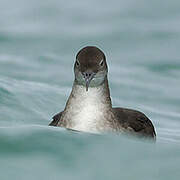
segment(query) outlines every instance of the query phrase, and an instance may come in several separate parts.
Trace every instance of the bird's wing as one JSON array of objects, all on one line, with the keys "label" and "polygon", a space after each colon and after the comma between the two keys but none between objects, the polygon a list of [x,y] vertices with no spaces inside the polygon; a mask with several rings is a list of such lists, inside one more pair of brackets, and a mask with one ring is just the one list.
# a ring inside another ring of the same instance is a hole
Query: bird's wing
[{"label": "bird's wing", "polygon": [[52,121],[50,122],[49,126],[57,126],[59,122],[62,115],[63,111],[59,113],[54,116]]},{"label": "bird's wing", "polygon": [[151,121],[141,112],[135,110],[123,108],[113,108],[113,111],[121,126],[124,128],[134,132],[138,135],[140,135],[144,137],[148,137],[155,138],[156,136],[155,130],[153,125]]}]

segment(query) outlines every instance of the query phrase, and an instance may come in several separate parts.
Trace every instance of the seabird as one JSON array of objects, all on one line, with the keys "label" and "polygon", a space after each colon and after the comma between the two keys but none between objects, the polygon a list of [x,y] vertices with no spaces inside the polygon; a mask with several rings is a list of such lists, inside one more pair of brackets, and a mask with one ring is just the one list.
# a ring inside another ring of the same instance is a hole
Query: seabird
[{"label": "seabird", "polygon": [[112,107],[107,75],[108,73],[108,69],[105,56],[103,52],[98,48],[94,46],[87,46],[80,50],[77,55],[74,65],[74,71],[75,77],[71,93],[66,104],[64,111],[57,114],[53,117],[53,121],[48,125],[55,126],[64,127],[68,129],[79,131],[94,133],[113,132],[121,133],[125,132],[142,137],[147,137],[155,139],[156,134],[154,127],[152,123],[145,114],[136,110],[129,109],[120,107]]}]

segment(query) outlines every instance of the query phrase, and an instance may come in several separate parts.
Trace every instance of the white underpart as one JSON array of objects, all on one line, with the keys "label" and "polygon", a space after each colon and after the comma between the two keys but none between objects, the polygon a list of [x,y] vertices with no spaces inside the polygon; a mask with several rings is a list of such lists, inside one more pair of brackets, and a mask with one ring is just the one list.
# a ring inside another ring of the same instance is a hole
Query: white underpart
[{"label": "white underpart", "polygon": [[89,88],[87,92],[84,86],[76,86],[74,92],[74,97],[70,100],[68,110],[65,116],[65,119],[69,119],[74,123],[73,127],[67,127],[75,130],[89,132],[94,133],[98,133],[100,129],[97,129],[97,124],[102,123],[104,119],[105,111],[107,107],[108,106],[104,104],[104,98],[102,88],[104,87],[93,88]]}]

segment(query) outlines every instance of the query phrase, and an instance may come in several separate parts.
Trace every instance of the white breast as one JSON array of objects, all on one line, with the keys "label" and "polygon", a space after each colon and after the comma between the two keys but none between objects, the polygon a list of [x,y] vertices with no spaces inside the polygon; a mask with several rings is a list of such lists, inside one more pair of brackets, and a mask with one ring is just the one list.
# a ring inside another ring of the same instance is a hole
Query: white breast
[{"label": "white breast", "polygon": [[91,132],[92,133],[96,133],[98,132],[97,125],[103,121],[105,113],[106,106],[104,103],[104,101],[101,88],[89,88],[87,92],[84,87],[80,86],[75,88],[77,88],[74,96],[70,101],[68,107],[68,113],[66,113],[66,117],[64,118],[70,119],[73,125],[73,127],[68,127],[79,131]]}]

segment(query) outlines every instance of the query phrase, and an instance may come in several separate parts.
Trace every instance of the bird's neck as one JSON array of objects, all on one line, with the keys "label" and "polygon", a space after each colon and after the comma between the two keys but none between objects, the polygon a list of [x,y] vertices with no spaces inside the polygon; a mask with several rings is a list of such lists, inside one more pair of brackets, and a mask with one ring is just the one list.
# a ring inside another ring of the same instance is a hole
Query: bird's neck
[{"label": "bird's neck", "polygon": [[105,80],[100,86],[94,87],[89,87],[87,92],[85,87],[86,86],[78,85],[75,80],[74,82],[71,94],[68,100],[62,117],[65,122],[66,120],[66,124],[67,128],[76,129],[76,130],[85,131],[96,131],[96,127],[99,126],[98,123],[100,124],[104,123],[106,115],[108,114],[112,108],[112,107],[107,77]]},{"label": "bird's neck", "polygon": [[[103,83],[101,85],[93,87],[89,87],[88,90],[89,91],[86,91],[86,87],[81,85],[77,85],[79,84],[75,81],[74,82],[70,98],[71,98],[72,95],[72,97],[81,98],[81,102],[84,98],[84,101],[87,97],[88,99],[91,98],[93,100],[95,100],[107,105],[107,106],[111,106],[111,102],[110,93],[107,77],[105,77],[105,79]],[[98,99],[95,98],[99,97],[98,98]]]}]

